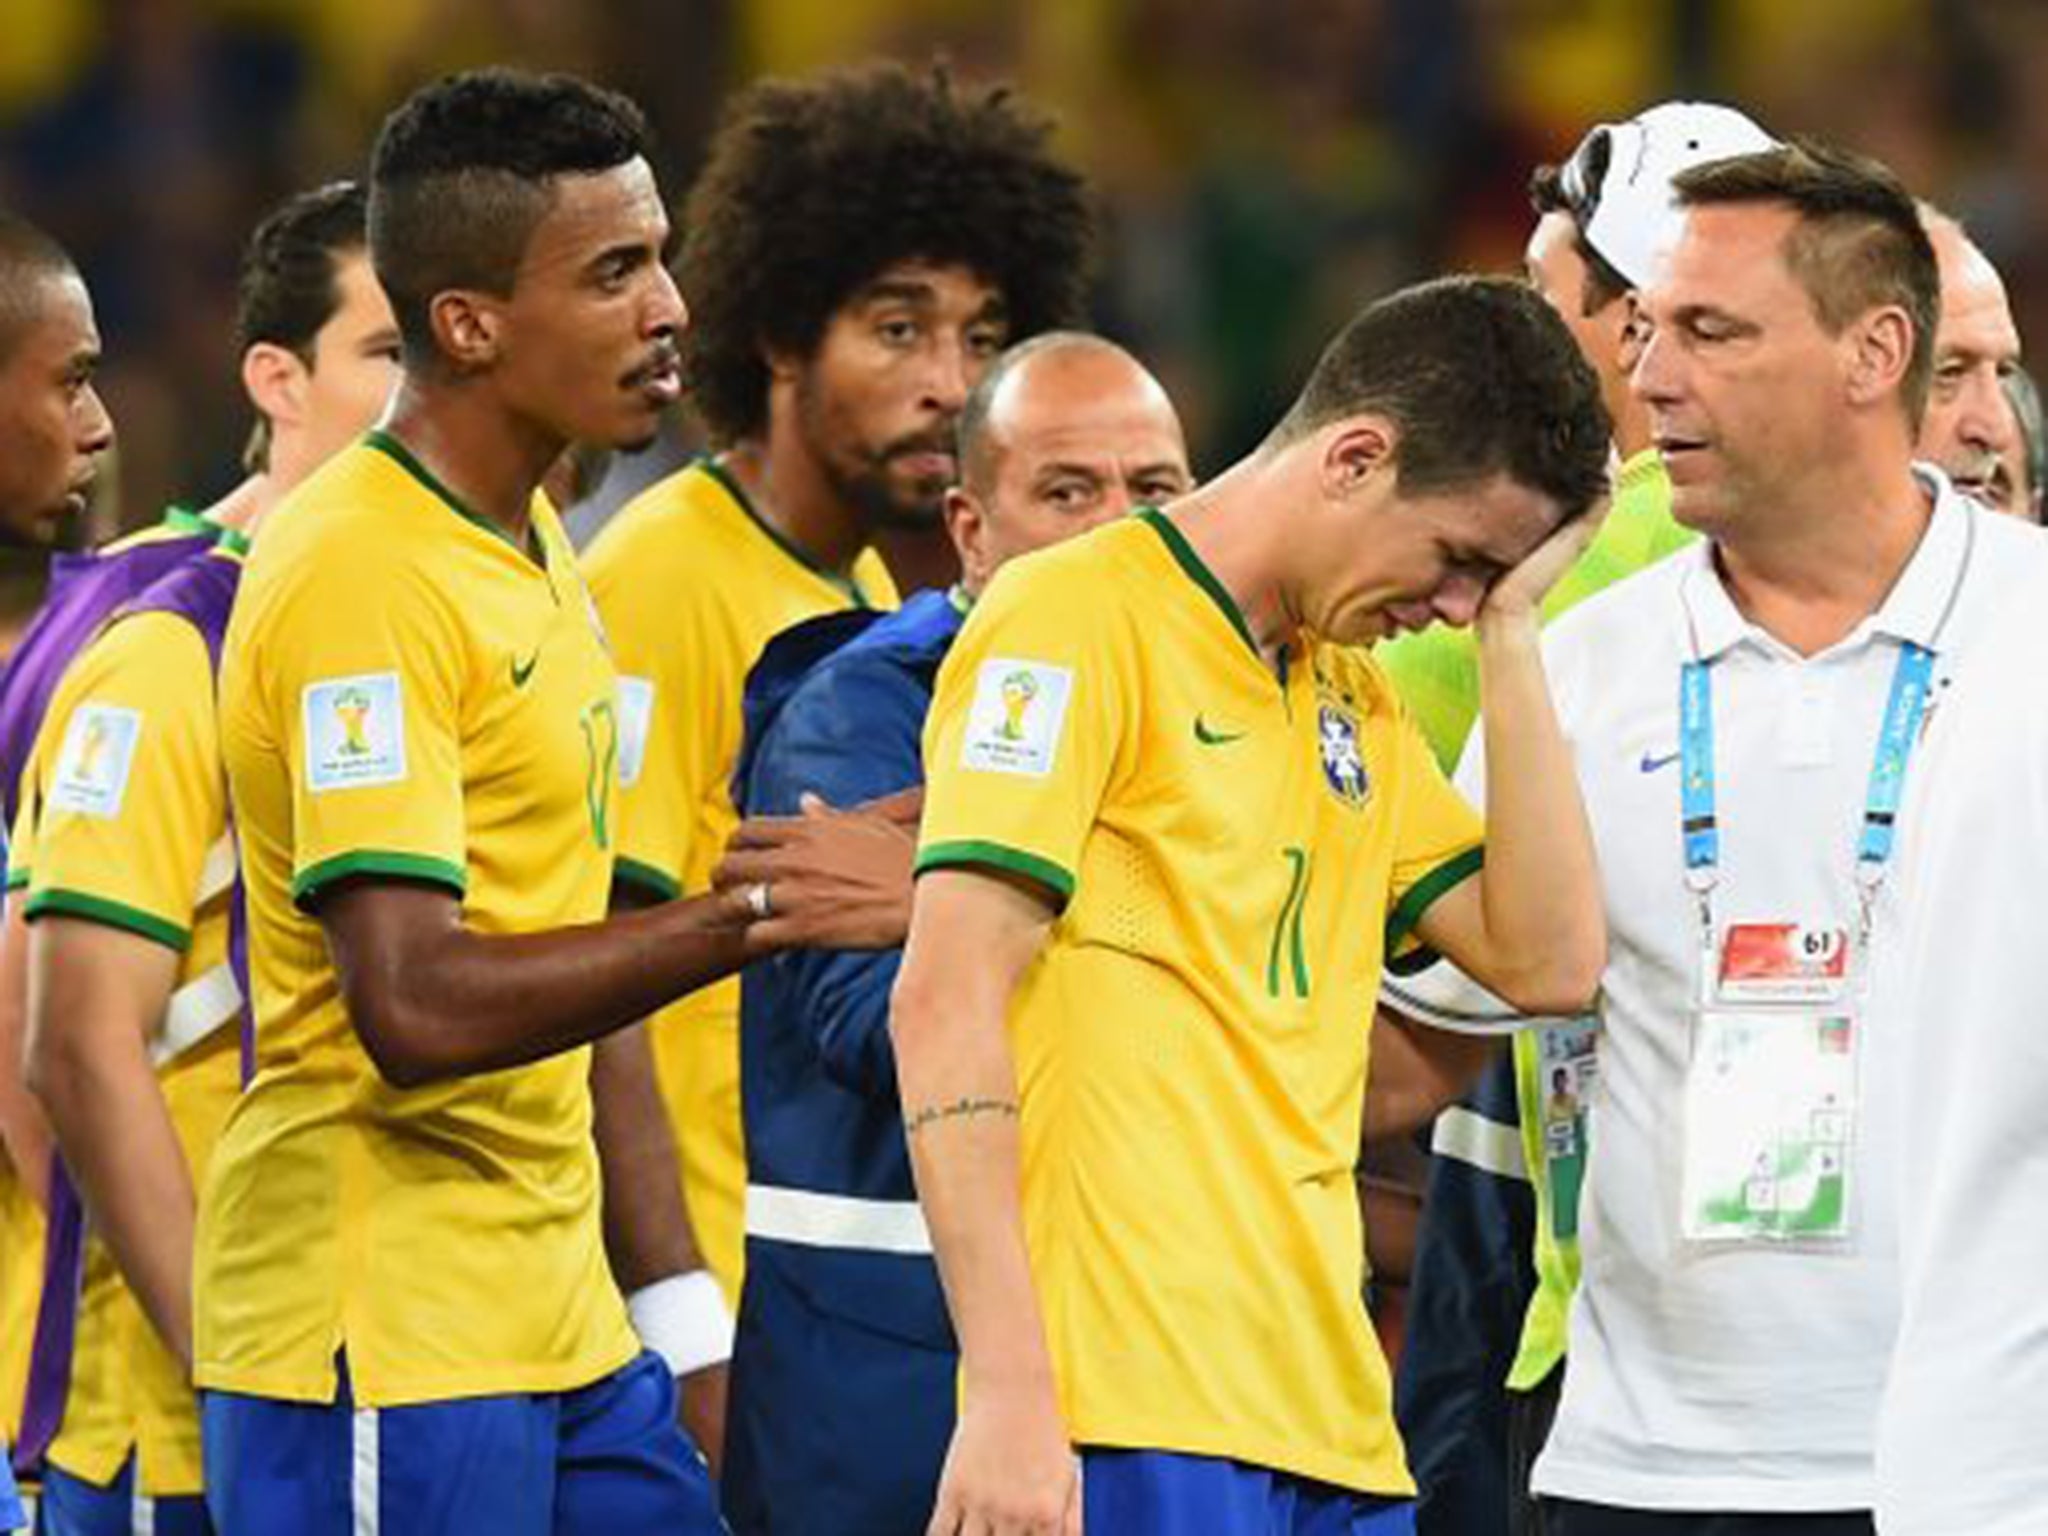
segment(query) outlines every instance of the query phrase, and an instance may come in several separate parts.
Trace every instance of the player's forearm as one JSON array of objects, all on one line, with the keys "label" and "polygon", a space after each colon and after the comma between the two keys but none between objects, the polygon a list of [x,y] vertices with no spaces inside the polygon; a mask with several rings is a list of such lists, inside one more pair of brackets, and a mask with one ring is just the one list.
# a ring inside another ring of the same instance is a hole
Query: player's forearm
[{"label": "player's forearm", "polygon": [[156,1074],[148,1058],[139,1021],[67,1013],[59,1019],[37,1020],[28,1057],[28,1081],[48,1113],[69,1173],[79,1189],[96,1233],[103,1239],[154,1328],[180,1361],[189,1366],[191,1355],[191,1277],[195,1202],[192,1181]]},{"label": "player's forearm", "polygon": [[1541,662],[1541,645],[1533,612],[1482,616],[1478,636],[1485,729],[1487,850],[1480,888],[1491,965],[1485,980],[1498,994],[1528,1014],[1561,1014],[1580,1010],[1596,991],[1605,959],[1605,925],[1594,849],[1568,746],[1560,729]]},{"label": "player's forearm", "polygon": [[528,935],[483,935],[463,927],[451,900],[423,932],[408,923],[403,905],[360,922],[359,903],[389,893],[388,888],[339,893],[322,911],[349,1015],[382,1075],[396,1086],[407,1087],[521,1065],[588,1044],[739,968],[745,958],[743,912],[730,897],[706,896],[614,916],[606,922]]},{"label": "player's forearm", "polygon": [[893,1026],[904,1118],[917,1187],[961,1349],[965,1389],[1051,1394],[1054,1384],[1023,1231],[1017,1089],[1000,1005],[992,1012],[926,984],[907,969],[896,990]]},{"label": "player's forearm", "polygon": [[678,1415],[716,1477],[722,1464],[732,1321],[714,1287],[686,1309],[676,1304],[680,1276],[703,1281],[704,1262],[684,1203],[673,1134],[657,1083],[645,1025],[639,1023],[597,1041],[593,1048],[591,1081],[595,1136],[602,1174],[605,1245],[615,1282],[629,1297],[629,1310],[644,1345],[657,1351],[678,1377]]},{"label": "player's forearm", "polygon": [[602,1173],[605,1240],[613,1274],[621,1289],[628,1292],[661,1279],[704,1267],[683,1200],[673,1132],[657,1084],[645,1024],[626,1028],[595,1043],[591,1076],[596,1141]]}]

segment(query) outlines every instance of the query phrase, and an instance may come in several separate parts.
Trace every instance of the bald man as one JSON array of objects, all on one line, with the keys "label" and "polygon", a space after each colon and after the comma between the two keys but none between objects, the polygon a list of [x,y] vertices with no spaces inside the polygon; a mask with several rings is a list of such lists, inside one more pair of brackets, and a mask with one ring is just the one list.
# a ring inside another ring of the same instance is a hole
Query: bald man
[{"label": "bald man", "polygon": [[2018,447],[2019,427],[2003,383],[2020,366],[2021,344],[2000,274],[1956,219],[1925,203],[1921,216],[1937,257],[1941,302],[1936,335],[1933,383],[1917,443],[1918,455],[1942,468],[1960,491],[1997,510],[2027,517],[2031,509],[2016,504],[2011,479],[1999,473],[2001,458]]},{"label": "bald man", "polygon": [[[774,1531],[922,1532],[928,1519],[954,1416],[955,1345],[908,1163],[887,1020],[900,953],[810,951],[755,964],[744,979],[741,1039],[742,1094],[749,1166],[746,1273],[735,1355],[723,1495],[726,1515],[738,1536]],[[1006,562],[1187,491],[1191,482],[1181,427],[1162,387],[1126,352],[1096,337],[1063,331],[1030,339],[1001,356],[966,400],[957,429],[962,483],[947,494],[944,515],[964,573],[952,591],[920,593],[895,614],[837,613],[791,629],[771,644],[747,683],[747,741],[735,777],[736,797],[747,814],[791,819],[742,826],[719,882],[765,880],[776,912],[834,899],[839,878],[803,845],[805,796],[845,806],[922,786],[920,740],[936,674],[969,606]],[[911,840],[904,836],[890,853],[908,923]]]}]

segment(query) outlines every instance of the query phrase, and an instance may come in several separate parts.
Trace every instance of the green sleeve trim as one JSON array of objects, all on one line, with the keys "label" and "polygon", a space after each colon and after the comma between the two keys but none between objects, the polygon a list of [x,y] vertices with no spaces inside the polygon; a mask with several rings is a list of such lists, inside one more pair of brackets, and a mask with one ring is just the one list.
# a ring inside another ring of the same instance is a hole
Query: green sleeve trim
[{"label": "green sleeve trim", "polygon": [[1419,943],[1400,955],[1388,953],[1383,959],[1383,971],[1398,979],[1418,975],[1437,963],[1441,957],[1435,950],[1426,945]]},{"label": "green sleeve trim", "polygon": [[664,902],[674,900],[682,896],[681,882],[655,866],[636,860],[619,857],[614,861],[614,883],[629,884],[654,895]]},{"label": "green sleeve trim", "polygon": [[1411,884],[1387,918],[1384,951],[1391,956],[1400,944],[1414,932],[1425,912],[1443,895],[1479,870],[1484,862],[1484,845],[1476,845],[1448,859]]},{"label": "green sleeve trim", "polygon": [[433,857],[392,851],[360,850],[329,858],[300,873],[291,884],[295,906],[309,912],[320,891],[340,879],[366,875],[393,877],[448,886],[460,897],[466,890],[466,874],[452,863]]},{"label": "green sleeve trim", "polygon": [[35,892],[26,903],[24,917],[28,920],[51,914],[80,918],[133,933],[181,953],[188,948],[191,936],[189,930],[122,903],[63,888],[50,888]]},{"label": "green sleeve trim", "polygon": [[996,842],[981,840],[954,840],[935,843],[921,849],[915,858],[915,873],[921,874],[940,867],[986,866],[1023,876],[1053,892],[1062,907],[1071,899],[1076,881],[1069,871],[1049,859]]},{"label": "green sleeve trim", "polygon": [[14,892],[25,888],[30,884],[32,871],[29,866],[11,866],[7,870],[4,888],[7,892]]}]

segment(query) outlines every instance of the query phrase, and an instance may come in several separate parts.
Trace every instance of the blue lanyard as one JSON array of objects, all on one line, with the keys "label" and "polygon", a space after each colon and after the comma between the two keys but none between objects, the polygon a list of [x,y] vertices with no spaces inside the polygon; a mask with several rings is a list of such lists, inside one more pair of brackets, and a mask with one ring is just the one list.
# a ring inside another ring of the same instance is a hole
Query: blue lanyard
[{"label": "blue lanyard", "polygon": [[[1879,882],[1892,852],[1909,761],[1920,731],[1930,691],[1934,658],[1932,649],[1910,642],[1903,645],[1895,671],[1872,766],[1857,849],[1858,882],[1867,896]],[[1716,807],[1710,662],[1694,660],[1682,664],[1680,679],[1681,824],[1688,886],[1703,895],[1715,884],[1721,846]]]}]

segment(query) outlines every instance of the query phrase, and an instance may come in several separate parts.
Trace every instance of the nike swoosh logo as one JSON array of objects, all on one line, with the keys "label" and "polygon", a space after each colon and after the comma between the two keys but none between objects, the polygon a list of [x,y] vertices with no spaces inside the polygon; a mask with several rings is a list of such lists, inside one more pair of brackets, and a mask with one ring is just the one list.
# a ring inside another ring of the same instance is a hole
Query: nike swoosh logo
[{"label": "nike swoosh logo", "polygon": [[1218,730],[1208,726],[1202,716],[1198,714],[1194,722],[1194,733],[1197,741],[1206,746],[1229,744],[1242,738],[1248,733],[1244,731]]},{"label": "nike swoosh logo", "polygon": [[523,666],[516,656],[511,659],[510,668],[513,685],[517,688],[523,688],[537,665],[540,650],[536,648],[535,652],[529,657]]},{"label": "nike swoosh logo", "polygon": [[1653,754],[1646,749],[1643,753],[1639,765],[1640,771],[1645,774],[1654,772],[1676,761],[1680,755],[1677,751],[1659,756]]}]

